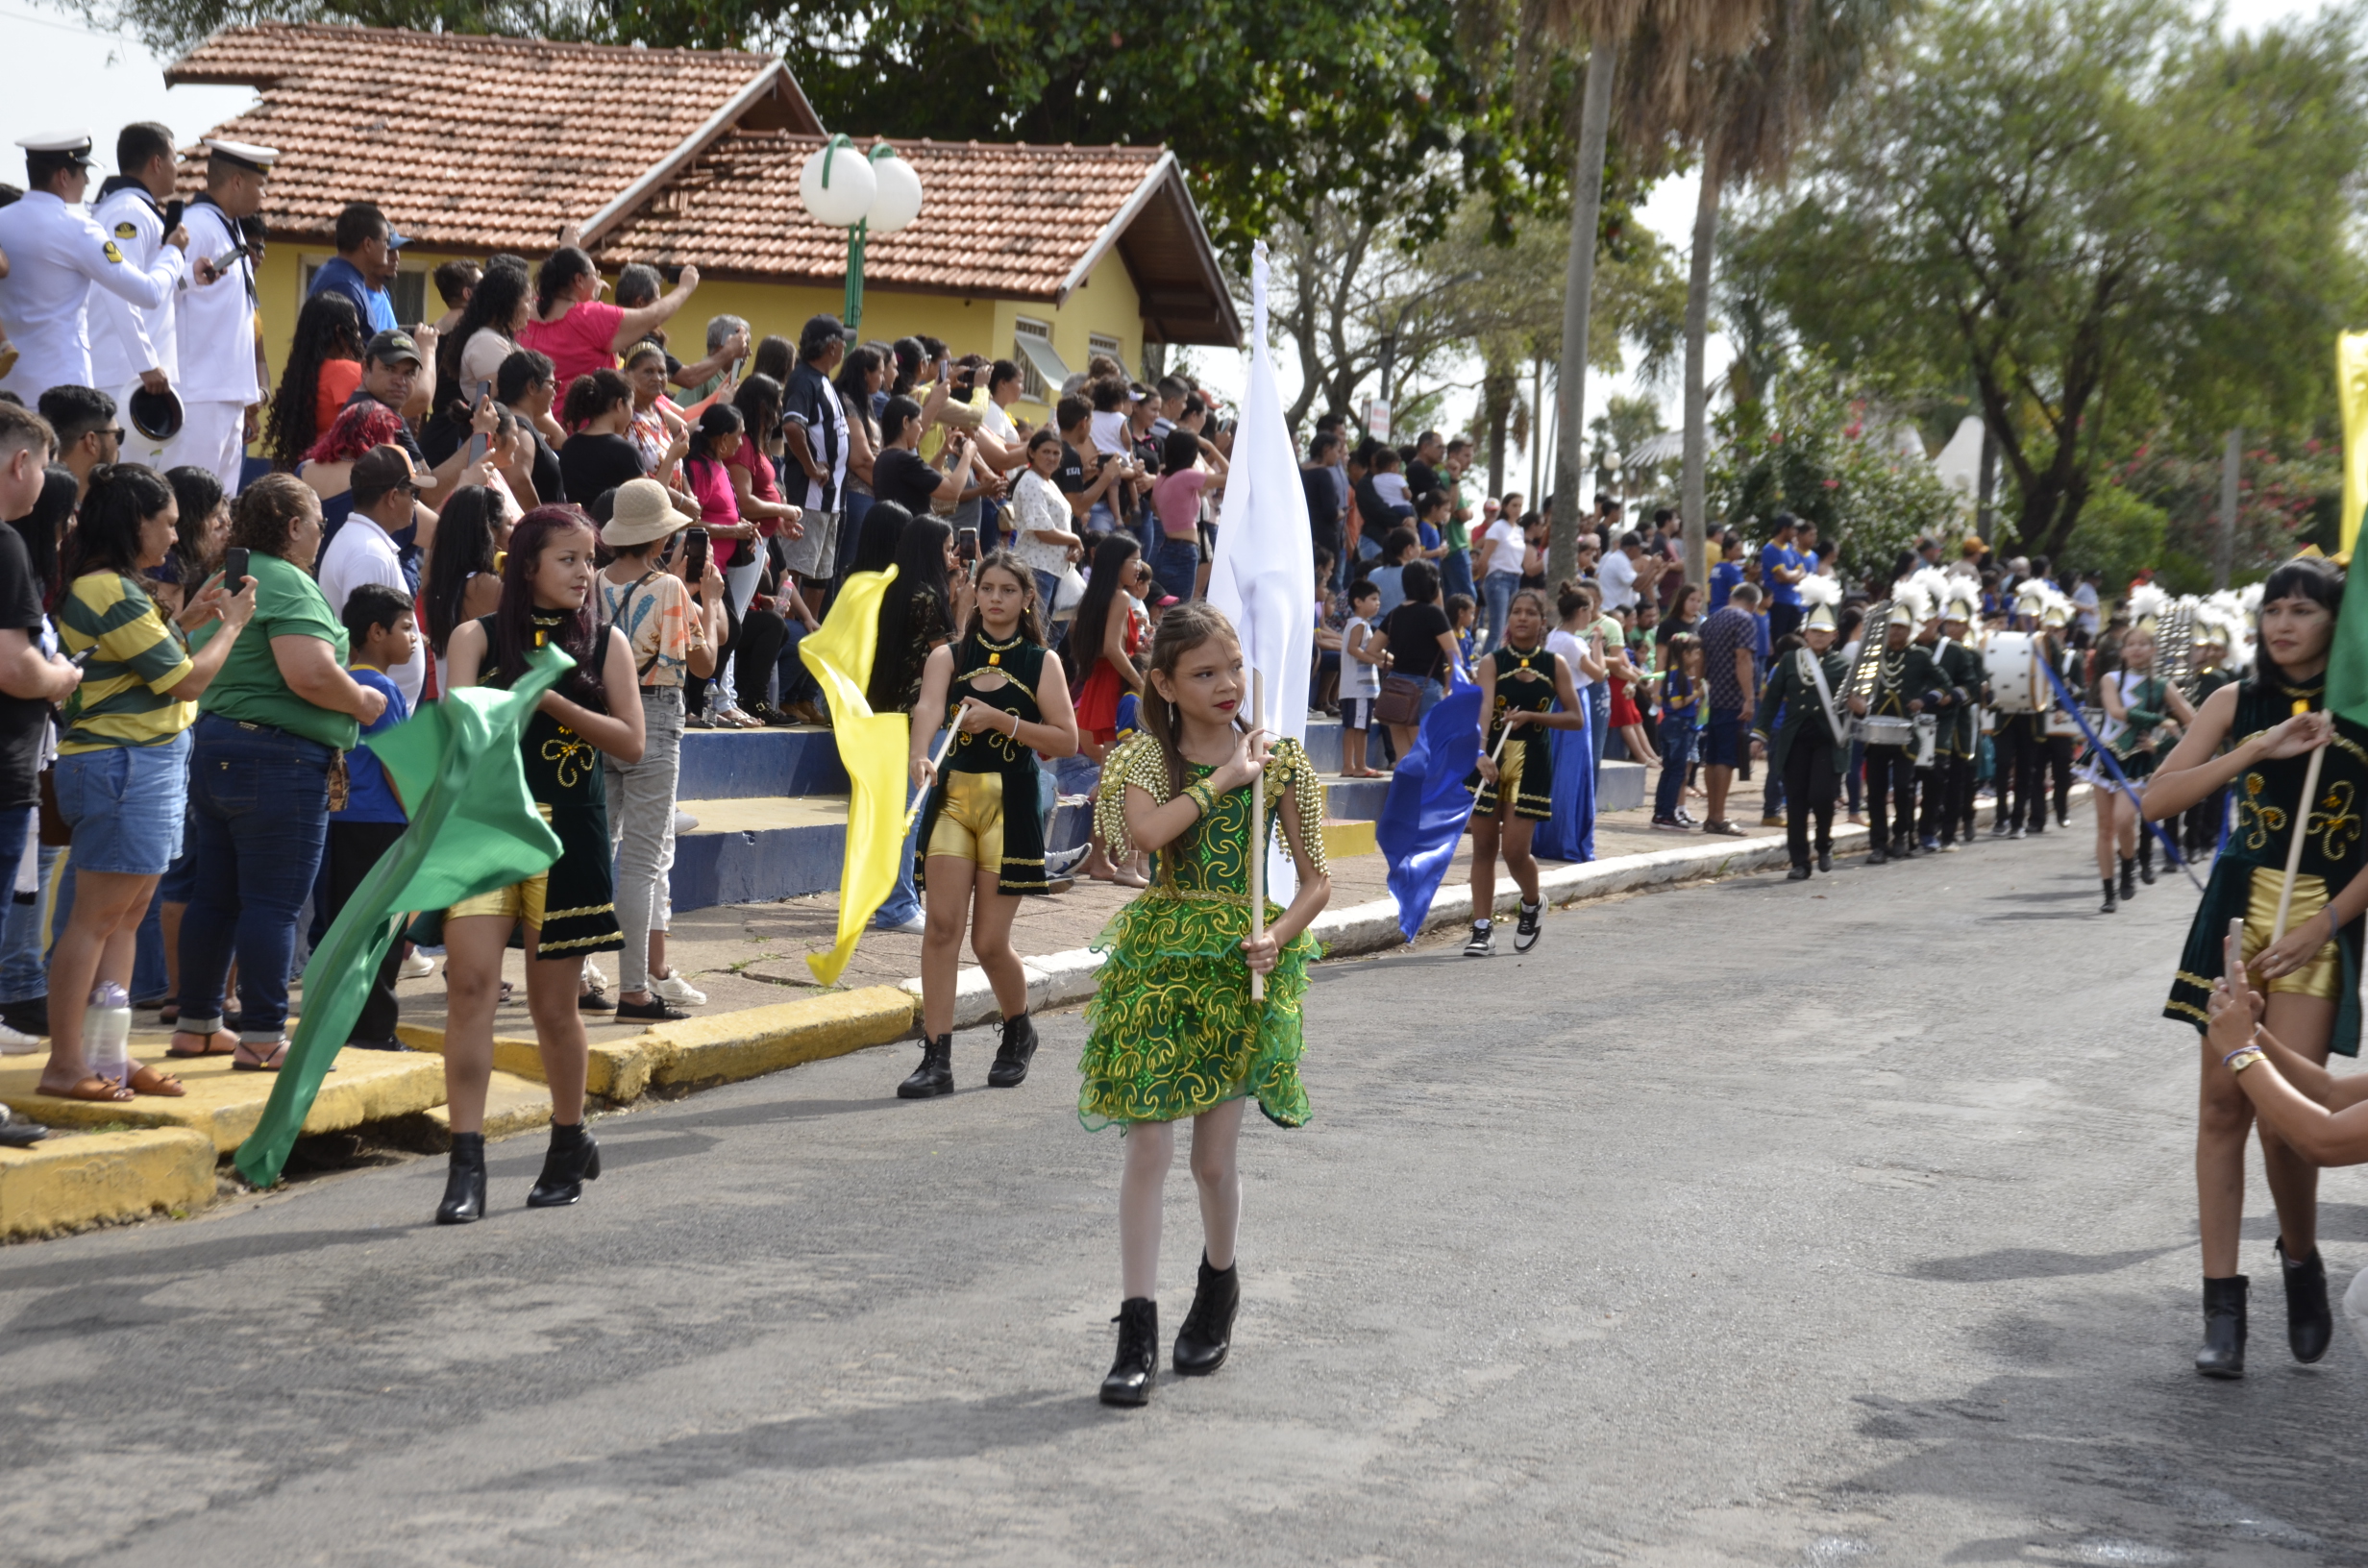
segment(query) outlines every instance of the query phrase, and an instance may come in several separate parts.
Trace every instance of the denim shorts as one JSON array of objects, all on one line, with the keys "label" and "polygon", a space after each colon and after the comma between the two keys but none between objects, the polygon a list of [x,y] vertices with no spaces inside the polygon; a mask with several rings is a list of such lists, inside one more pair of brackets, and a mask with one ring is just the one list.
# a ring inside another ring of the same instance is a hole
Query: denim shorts
[{"label": "denim shorts", "polygon": [[1749,759],[1749,726],[1745,716],[1739,712],[1714,710],[1703,735],[1701,759],[1706,767],[1739,768]]},{"label": "denim shorts", "polygon": [[79,871],[160,876],[180,853],[186,810],[190,736],[185,730],[168,742],[151,747],[116,747],[59,756],[55,765],[54,783],[59,811],[73,830],[70,862]]}]

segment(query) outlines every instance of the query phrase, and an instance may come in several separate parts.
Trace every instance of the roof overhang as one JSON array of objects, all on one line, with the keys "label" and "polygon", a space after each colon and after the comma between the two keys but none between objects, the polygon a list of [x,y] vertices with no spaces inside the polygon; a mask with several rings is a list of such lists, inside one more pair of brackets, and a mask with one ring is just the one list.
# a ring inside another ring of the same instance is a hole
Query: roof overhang
[{"label": "roof overhang", "polygon": [[783,98],[792,106],[792,128],[822,135],[821,122],[785,64],[777,61],[758,74],[731,99],[640,177],[581,223],[582,242],[588,249],[656,193],[766,98]]},{"label": "roof overhang", "polygon": [[[1160,341],[1240,347],[1243,331],[1223,271],[1173,152],[1163,154],[1065,277],[1053,299],[1062,305],[1115,247],[1120,251],[1135,280],[1141,314]],[[1137,233],[1147,220],[1156,233]]]}]

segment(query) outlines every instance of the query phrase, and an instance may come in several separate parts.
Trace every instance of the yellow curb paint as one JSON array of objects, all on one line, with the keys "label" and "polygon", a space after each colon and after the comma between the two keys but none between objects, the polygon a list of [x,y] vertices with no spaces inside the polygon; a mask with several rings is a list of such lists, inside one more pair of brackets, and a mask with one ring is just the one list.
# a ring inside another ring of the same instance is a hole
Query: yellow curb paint
[{"label": "yellow curb paint", "polygon": [[897,986],[876,986],[830,992],[784,1003],[656,1026],[648,1037],[665,1049],[651,1077],[651,1083],[673,1087],[741,1080],[897,1040],[913,1028],[915,998]]},{"label": "yellow curb paint", "polygon": [[[180,1076],[187,1092],[180,1097],[143,1095],[122,1102],[86,1102],[41,1094],[37,1089],[41,1062],[31,1058],[25,1066],[0,1066],[0,1101],[33,1120],[59,1127],[91,1127],[122,1122],[141,1127],[179,1127],[206,1134],[219,1152],[232,1152],[255,1129],[277,1076],[273,1073],[234,1071],[229,1055],[185,1060],[170,1060],[162,1050],[135,1047],[135,1059]],[[348,1049],[339,1053],[334,1070],[325,1080],[303,1127],[308,1135],[335,1131],[425,1110],[445,1100],[441,1060],[408,1054]]]},{"label": "yellow curb paint", "polygon": [[1373,821],[1327,821],[1321,825],[1321,835],[1327,861],[1378,853],[1376,835]]},{"label": "yellow curb paint", "polygon": [[[651,1080],[654,1058],[663,1053],[647,1035],[589,1045],[586,1087],[591,1093],[616,1102],[629,1102],[644,1092]],[[494,1042],[495,1070],[540,1083],[545,1077],[538,1045],[532,1041],[498,1036]],[[443,1047],[443,1030],[432,1025],[398,1022],[397,1036],[416,1050],[439,1054]]]},{"label": "yellow curb paint", "polygon": [[0,1236],[38,1236],[101,1220],[136,1217],[155,1212],[190,1212],[207,1206],[214,1198],[216,1152],[210,1137],[191,1129],[174,1128],[54,1137],[28,1149],[0,1149]]}]

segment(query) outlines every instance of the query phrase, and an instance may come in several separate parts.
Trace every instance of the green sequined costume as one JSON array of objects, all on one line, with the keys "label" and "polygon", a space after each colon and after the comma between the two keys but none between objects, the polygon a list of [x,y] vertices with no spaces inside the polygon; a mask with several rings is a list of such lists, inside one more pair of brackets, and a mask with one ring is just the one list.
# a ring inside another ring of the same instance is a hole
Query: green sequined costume
[{"label": "green sequined costume", "polygon": [[[1261,1005],[1252,1003],[1241,943],[1247,935],[1251,787],[1229,792],[1177,841],[1156,852],[1152,885],[1116,915],[1093,944],[1108,956],[1088,1013],[1089,1036],[1082,1057],[1079,1119],[1089,1129],[1177,1120],[1247,1095],[1279,1126],[1302,1126],[1311,1113],[1297,1068],[1302,1050],[1301,1007],[1318,943],[1304,931],[1283,946]],[[1106,760],[1096,820],[1115,860],[1132,853],[1122,805],[1130,783],[1164,801],[1173,795],[1159,744],[1147,734],[1123,742]],[[1323,788],[1299,743],[1282,739],[1270,750],[1265,779],[1270,832],[1287,793],[1296,801],[1309,859],[1322,871]],[[1187,764],[1186,787],[1208,777],[1213,769]],[[1270,922],[1283,912],[1270,899]]]}]

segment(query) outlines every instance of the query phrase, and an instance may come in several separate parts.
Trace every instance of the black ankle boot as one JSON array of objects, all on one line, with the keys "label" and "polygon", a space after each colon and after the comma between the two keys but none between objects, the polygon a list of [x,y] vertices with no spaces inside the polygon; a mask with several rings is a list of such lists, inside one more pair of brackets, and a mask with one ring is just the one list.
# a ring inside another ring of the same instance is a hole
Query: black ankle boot
[{"label": "black ankle boot", "polygon": [[1204,1251],[1199,1266],[1197,1285],[1192,1307],[1179,1330],[1172,1353],[1173,1369],[1182,1376],[1210,1375],[1223,1365],[1229,1351],[1231,1326],[1240,1302],[1238,1263],[1221,1271],[1211,1268]]},{"label": "black ankle boot", "polygon": [[601,1175],[599,1148],[581,1121],[572,1125],[553,1122],[551,1141],[542,1171],[526,1200],[529,1208],[570,1206],[580,1200],[583,1184]]},{"label": "black ankle boot", "polygon": [[2113,913],[2117,910],[2116,886],[2112,877],[2102,878],[2103,899],[2100,913]]},{"label": "black ankle boot", "polygon": [[2242,1275],[2204,1281],[2205,1344],[2194,1359],[2197,1370],[2207,1377],[2229,1379],[2242,1378],[2247,1327],[2248,1278]]},{"label": "black ankle boot", "polygon": [[1029,1015],[1024,1014],[1002,1019],[1002,1041],[987,1078],[989,1087],[1009,1088],[1020,1086],[1026,1077],[1032,1058],[1038,1044],[1038,1036]]},{"label": "black ankle boot", "polygon": [[951,1036],[950,1032],[934,1038],[925,1037],[923,1060],[920,1065],[897,1089],[898,1097],[909,1099],[935,1097],[950,1093],[953,1088],[950,1061]]},{"label": "black ankle boot", "polygon": [[2327,1291],[2324,1260],[2315,1248],[2309,1258],[2298,1262],[2287,1256],[2281,1237],[2275,1247],[2282,1260],[2290,1347],[2295,1360],[2307,1364],[2321,1360],[2331,1343],[2333,1326]]},{"label": "black ankle boot", "polygon": [[1133,1407],[1147,1404],[1155,1382],[1157,1337],[1156,1303],[1152,1298],[1139,1297],[1124,1300],[1117,1319],[1119,1335],[1117,1354],[1110,1371],[1100,1384],[1099,1397],[1103,1404]]},{"label": "black ankle boot", "polygon": [[2119,894],[2121,898],[2126,901],[2134,898],[2136,891],[2135,870],[2136,862],[2132,857],[2121,857]]},{"label": "black ankle boot", "polygon": [[2148,886],[2154,885],[2156,878],[2154,862],[2155,856],[2155,842],[2153,836],[2149,833],[2142,834],[2139,843],[2138,869],[2141,881]]},{"label": "black ankle boot", "polygon": [[434,1215],[437,1224],[461,1224],[475,1222],[483,1216],[486,1198],[486,1178],[483,1134],[456,1134],[453,1135],[445,1194]]}]

